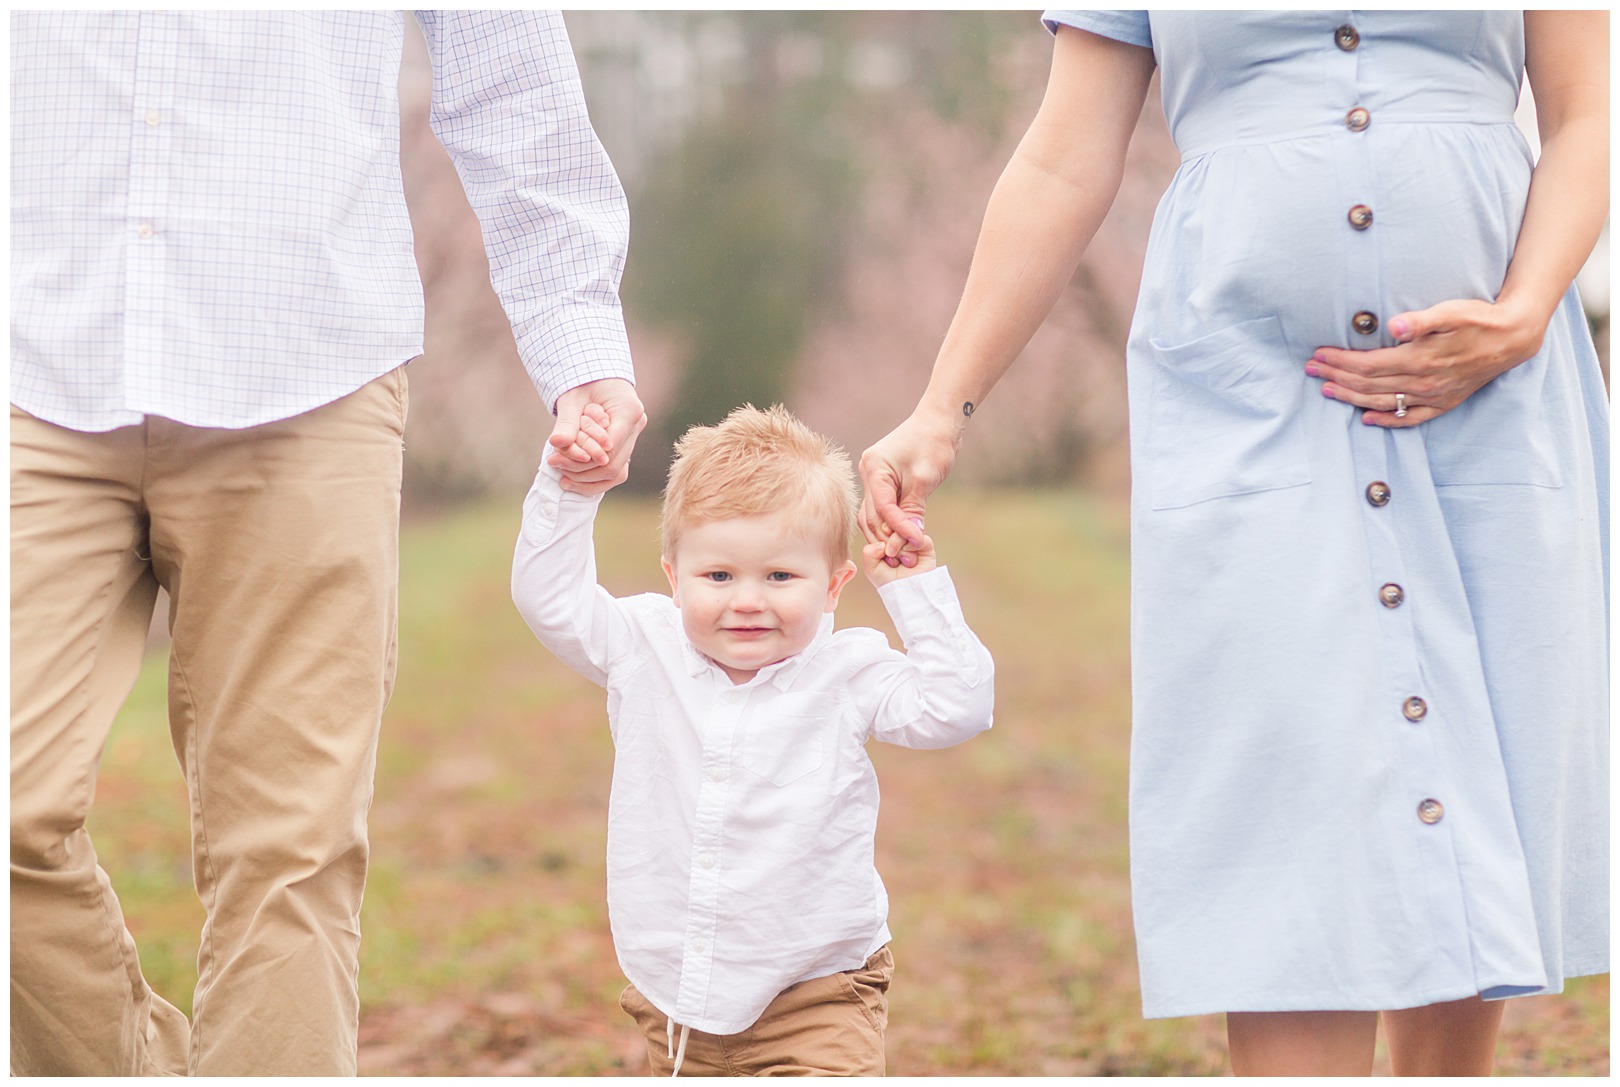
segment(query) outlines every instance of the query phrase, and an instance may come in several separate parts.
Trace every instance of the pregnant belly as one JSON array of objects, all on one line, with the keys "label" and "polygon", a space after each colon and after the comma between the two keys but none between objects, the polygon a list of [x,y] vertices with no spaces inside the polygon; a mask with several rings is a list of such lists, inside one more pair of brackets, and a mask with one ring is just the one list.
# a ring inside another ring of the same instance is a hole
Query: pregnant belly
[{"label": "pregnant belly", "polygon": [[1141,315],[1153,323],[1147,331],[1164,342],[1181,343],[1257,316],[1276,315],[1282,338],[1304,358],[1314,346],[1376,347],[1392,343],[1384,324],[1392,315],[1452,298],[1495,299],[1517,240],[1530,174],[1521,139],[1511,126],[1389,124],[1350,144],[1334,135],[1225,148],[1185,163],[1159,207],[1144,273]]}]

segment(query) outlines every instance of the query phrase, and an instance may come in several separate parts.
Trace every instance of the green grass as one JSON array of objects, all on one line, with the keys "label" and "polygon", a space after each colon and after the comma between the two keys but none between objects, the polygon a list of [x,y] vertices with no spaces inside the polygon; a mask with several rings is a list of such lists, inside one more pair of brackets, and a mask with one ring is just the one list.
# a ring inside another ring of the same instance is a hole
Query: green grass
[{"label": "green grass", "polygon": [[[929,524],[962,594],[966,614],[997,659],[997,728],[963,746],[933,753],[874,747],[885,799],[877,853],[891,896],[898,976],[892,993],[889,1068],[893,1074],[1218,1074],[1225,1069],[1220,1019],[1141,1020],[1129,907],[1124,805],[1128,741],[1127,542],[1124,511],[1075,492],[995,493],[947,489],[930,508]],[[606,928],[604,871],[605,812],[612,754],[600,690],[562,667],[535,642],[508,600],[508,577],[519,503],[514,499],[407,526],[402,543],[401,646],[397,686],[384,723],[372,820],[373,861],[362,924],[362,1071],[374,1074],[636,1074],[640,1042],[615,1002],[622,983]],[[136,934],[149,981],[188,1011],[201,911],[190,885],[187,807],[164,723],[164,654],[153,654],[108,743],[91,829]],[[1512,1002],[1499,1062],[1504,1072],[1607,1074],[1608,990],[1606,977],[1573,982],[1568,997]],[[598,529],[601,580],[620,595],[664,588],[656,559],[656,508],[650,501],[616,494],[605,503]],[[859,578],[845,597],[838,621],[893,631],[871,588]]]}]

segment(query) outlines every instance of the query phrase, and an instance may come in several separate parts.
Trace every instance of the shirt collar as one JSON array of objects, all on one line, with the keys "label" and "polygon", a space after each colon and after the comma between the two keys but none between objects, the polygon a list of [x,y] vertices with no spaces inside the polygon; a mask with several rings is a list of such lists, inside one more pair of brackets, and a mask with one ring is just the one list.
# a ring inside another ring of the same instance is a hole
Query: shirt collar
[{"label": "shirt collar", "polygon": [[[774,683],[780,691],[789,689],[803,669],[830,639],[834,628],[834,616],[830,612],[823,615],[816,634],[804,649],[779,662],[760,669],[751,683]],[[696,648],[683,634],[681,642],[689,673],[695,679],[711,669],[724,674],[712,660]]]}]

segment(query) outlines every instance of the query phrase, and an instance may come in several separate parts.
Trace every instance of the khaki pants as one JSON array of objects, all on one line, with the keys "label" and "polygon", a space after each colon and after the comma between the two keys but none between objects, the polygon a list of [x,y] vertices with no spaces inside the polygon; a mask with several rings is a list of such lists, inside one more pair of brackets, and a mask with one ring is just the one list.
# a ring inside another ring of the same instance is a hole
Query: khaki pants
[{"label": "khaki pants", "polygon": [[[691,1030],[679,1074],[694,1076],[881,1076],[885,1074],[884,1040],[887,1024],[887,993],[895,966],[887,945],[873,954],[862,968],[800,982],[779,993],[750,1028],[734,1035],[717,1035]],[[652,1075],[669,1077],[675,1065],[668,1045],[667,1020],[632,984],[621,994],[620,1007],[634,1018],[646,1038]]]},{"label": "khaki pants", "polygon": [[[381,714],[391,691],[395,657],[398,515],[406,392],[403,371],[396,371],[331,404],[293,418],[242,430],[190,428],[158,417],[107,433],[78,433],[11,408],[11,1069],[20,1074],[352,1074],[356,1071],[358,922],[368,851],[365,829]],[[190,795],[194,877],[205,911],[192,1024],[147,986],[116,898],[84,827],[109,726],[135,680],[159,585],[170,595],[169,728]]]}]

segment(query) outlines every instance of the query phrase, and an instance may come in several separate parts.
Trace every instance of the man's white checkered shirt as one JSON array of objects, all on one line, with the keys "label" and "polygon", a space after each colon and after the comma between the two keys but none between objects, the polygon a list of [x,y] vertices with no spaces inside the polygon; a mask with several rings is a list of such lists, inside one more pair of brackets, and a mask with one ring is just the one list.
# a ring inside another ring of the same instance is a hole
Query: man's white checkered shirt
[{"label": "man's white checkered shirt", "polygon": [[[197,426],[238,428],[285,418],[331,402],[422,352],[423,304],[400,173],[397,87],[405,19],[402,12],[60,12],[11,15],[12,402],[42,419],[83,431],[105,431],[156,414]],[[432,122],[455,162],[483,229],[495,286],[512,324],[521,356],[549,407],[561,392],[592,379],[633,376],[617,292],[628,238],[628,212],[619,180],[591,128],[562,19],[554,12],[419,12],[434,71]]]}]

